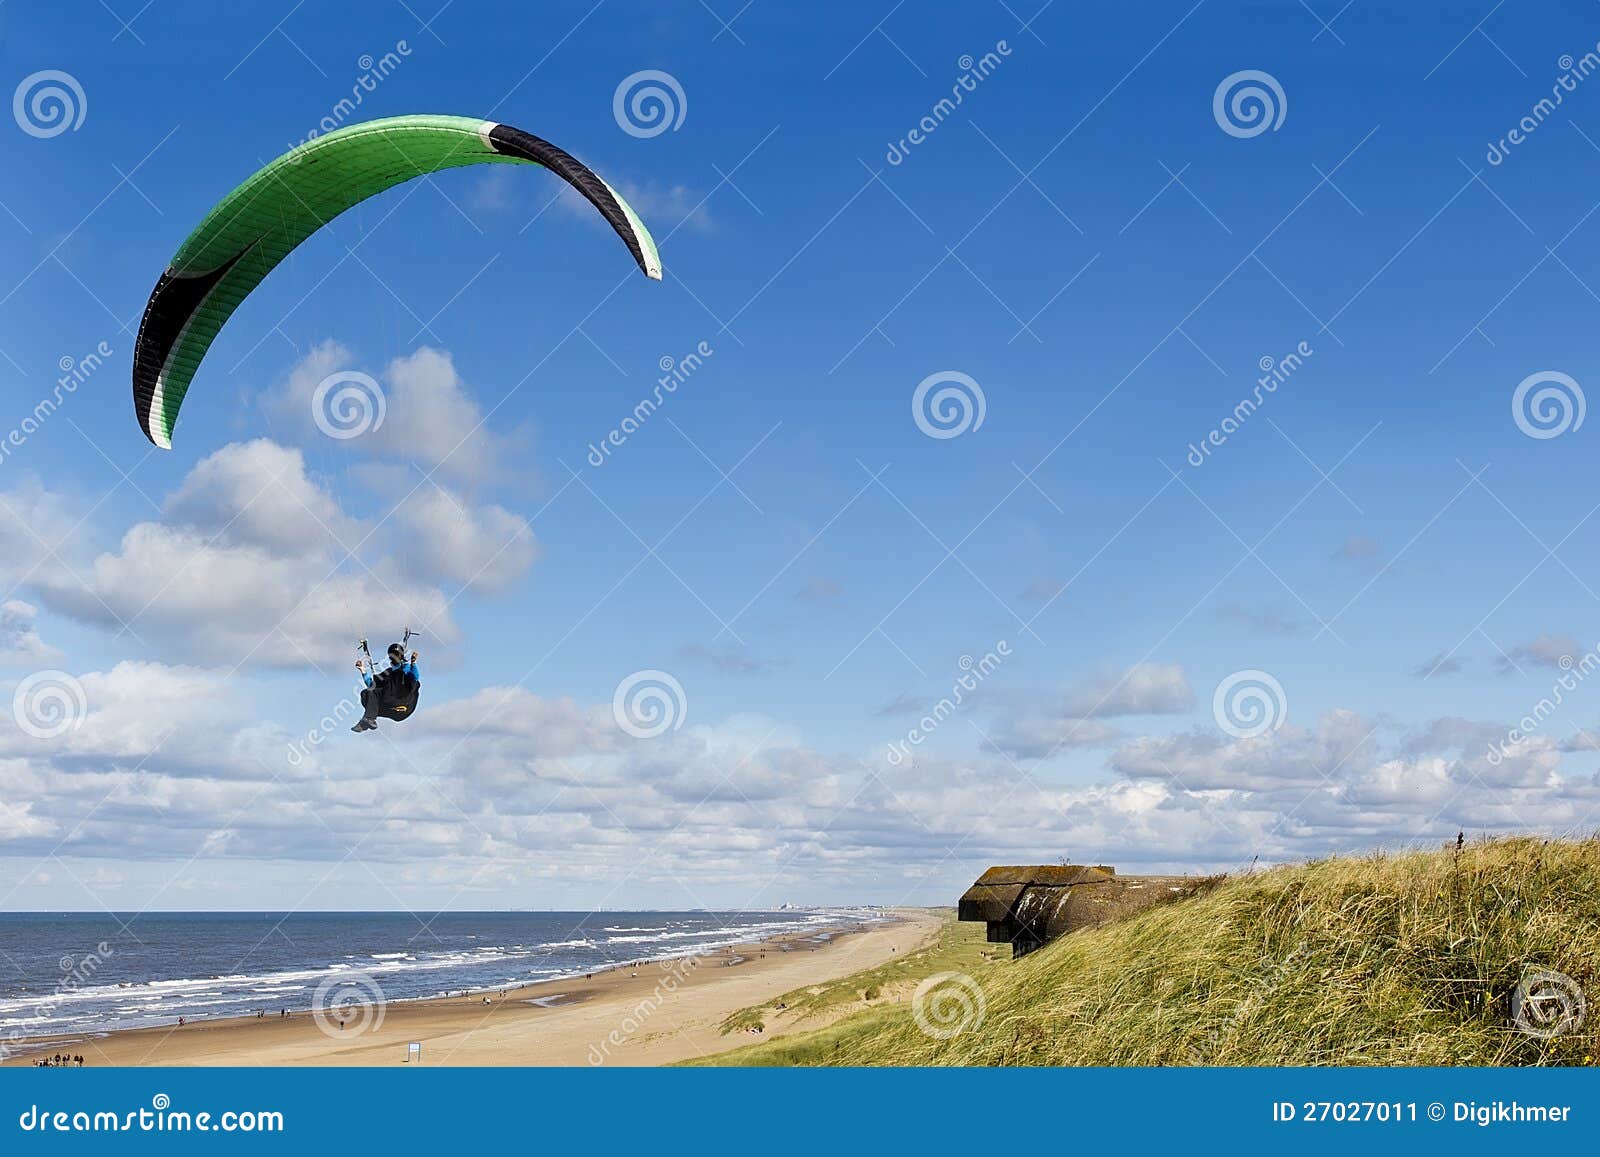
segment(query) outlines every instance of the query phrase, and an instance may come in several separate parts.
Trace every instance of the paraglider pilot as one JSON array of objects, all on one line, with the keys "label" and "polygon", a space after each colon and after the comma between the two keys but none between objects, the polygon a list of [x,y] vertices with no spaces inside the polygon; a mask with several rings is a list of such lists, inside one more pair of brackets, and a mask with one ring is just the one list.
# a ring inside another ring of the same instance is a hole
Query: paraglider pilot
[{"label": "paraglider pilot", "polygon": [[371,661],[356,660],[356,666],[367,688],[360,693],[365,715],[351,729],[356,732],[376,730],[378,717],[399,721],[409,717],[416,707],[420,689],[420,679],[417,666],[418,651],[412,650],[408,660],[402,643],[393,643],[388,648],[389,667],[380,672],[373,673]]}]

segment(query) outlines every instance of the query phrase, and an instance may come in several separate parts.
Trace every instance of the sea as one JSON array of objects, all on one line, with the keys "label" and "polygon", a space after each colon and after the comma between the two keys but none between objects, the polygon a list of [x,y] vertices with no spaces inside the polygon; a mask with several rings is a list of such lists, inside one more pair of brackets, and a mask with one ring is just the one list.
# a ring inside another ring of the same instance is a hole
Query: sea
[{"label": "sea", "polygon": [[843,928],[884,918],[867,908],[758,911],[339,913],[0,913],[0,1044],[31,1036],[97,1032],[175,1023],[180,1016],[188,1019],[306,1011],[335,991],[380,993],[386,1002],[482,991],[571,978],[626,963],[652,961],[736,947],[779,936],[821,944]]}]

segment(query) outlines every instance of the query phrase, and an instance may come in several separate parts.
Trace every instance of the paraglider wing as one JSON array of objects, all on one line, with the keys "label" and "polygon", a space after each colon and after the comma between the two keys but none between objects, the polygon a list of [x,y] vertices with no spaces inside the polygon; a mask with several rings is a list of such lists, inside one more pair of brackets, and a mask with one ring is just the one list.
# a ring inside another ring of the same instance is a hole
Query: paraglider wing
[{"label": "paraglider wing", "polygon": [[590,202],[620,236],[647,277],[660,280],[662,270],[654,241],[633,210],[594,172],[559,148],[531,134],[495,122],[463,117],[411,115],[372,121],[340,129],[298,147],[262,168],[218,203],[182,245],[154,289],[141,322],[134,359],[133,390],[137,417],[149,440],[167,449],[183,398],[209,346],[237,307],[287,254],[327,222],[363,200],[410,179],[444,169],[484,163],[538,164],[552,171]]}]

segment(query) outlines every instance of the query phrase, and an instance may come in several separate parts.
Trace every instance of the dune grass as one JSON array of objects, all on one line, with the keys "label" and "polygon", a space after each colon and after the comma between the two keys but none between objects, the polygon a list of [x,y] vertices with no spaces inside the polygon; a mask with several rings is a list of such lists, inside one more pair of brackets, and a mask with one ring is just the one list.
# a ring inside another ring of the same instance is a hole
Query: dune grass
[{"label": "dune grass", "polygon": [[765,1026],[780,1015],[778,1006],[783,1005],[785,1020],[802,1020],[830,1015],[842,1010],[865,1010],[907,999],[918,981],[932,974],[948,970],[975,972],[1002,958],[1010,959],[1010,947],[985,943],[985,926],[956,923],[954,909],[939,909],[938,913],[944,921],[934,942],[921,949],[898,956],[880,966],[833,981],[790,991],[763,1005],[745,1008],[729,1016],[720,1027],[724,1034]]},{"label": "dune grass", "polygon": [[[710,1058],[709,1063],[750,1065],[1589,1065],[1600,1050],[1600,842],[1505,838],[1437,851],[1323,860],[1229,879],[1207,894],[1063,938],[1019,961],[984,961],[971,942],[964,966],[950,953],[961,933],[893,965],[901,992],[917,974],[965,973],[930,986],[920,1000],[880,1001],[818,1031],[794,1034]],[[1547,1012],[1544,1027],[1566,1026],[1546,1040],[1513,1024],[1514,993],[1537,969],[1561,973],[1588,997],[1588,1017],[1577,1025]],[[867,988],[871,973],[838,982],[838,993]]]}]

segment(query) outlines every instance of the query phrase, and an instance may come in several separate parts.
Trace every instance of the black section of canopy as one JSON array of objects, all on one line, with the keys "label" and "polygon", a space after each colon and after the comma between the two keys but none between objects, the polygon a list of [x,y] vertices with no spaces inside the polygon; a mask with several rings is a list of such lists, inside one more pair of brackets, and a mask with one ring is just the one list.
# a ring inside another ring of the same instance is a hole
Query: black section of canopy
[{"label": "black section of canopy", "polygon": [[169,355],[186,325],[211,291],[249,250],[248,246],[214,270],[199,274],[177,274],[170,268],[163,273],[151,295],[142,318],[136,342],[133,372],[133,392],[141,427],[147,438],[154,444],[155,439],[150,430],[150,412],[158,380]]},{"label": "black section of canopy", "polygon": [[498,124],[489,132],[489,138],[498,153],[536,162],[555,173],[571,185],[601,213],[624,241],[641,269],[649,274],[644,253],[634,228],[622,206],[600,178],[585,165],[557,146],[534,135],[504,124]]}]

